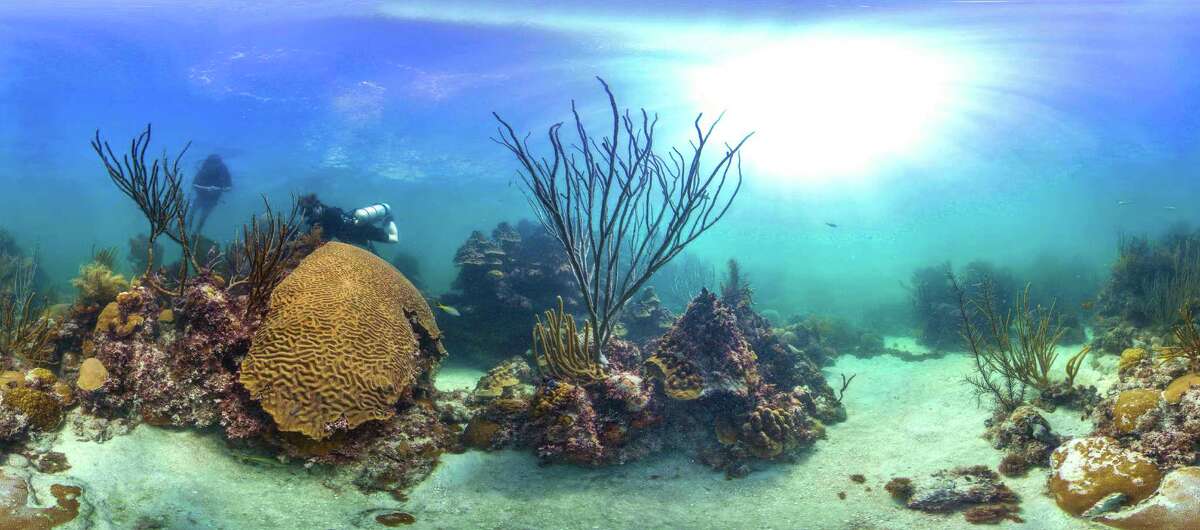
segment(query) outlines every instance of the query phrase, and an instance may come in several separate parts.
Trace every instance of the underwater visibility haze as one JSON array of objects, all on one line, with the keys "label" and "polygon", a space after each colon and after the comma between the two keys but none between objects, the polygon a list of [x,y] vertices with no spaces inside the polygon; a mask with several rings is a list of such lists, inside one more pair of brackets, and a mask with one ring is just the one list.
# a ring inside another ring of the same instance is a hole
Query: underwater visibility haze
[{"label": "underwater visibility haze", "polygon": [[829,529],[1041,528],[1200,529],[1200,108],[1200,5],[1184,2],[879,1],[875,2],[398,1],[206,2],[56,0],[0,6],[0,528],[778,528]]}]

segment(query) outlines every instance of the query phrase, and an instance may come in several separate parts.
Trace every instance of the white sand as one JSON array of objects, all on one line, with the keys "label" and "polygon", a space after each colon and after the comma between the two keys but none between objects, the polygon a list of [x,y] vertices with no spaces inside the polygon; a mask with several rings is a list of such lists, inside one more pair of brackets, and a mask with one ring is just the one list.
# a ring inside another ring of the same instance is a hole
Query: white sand
[{"label": "white sand", "polygon": [[[131,434],[102,444],[76,441],[65,431],[56,449],[66,452],[73,467],[64,474],[86,485],[86,496],[94,506],[93,528],[129,528],[141,518],[159,521],[167,528],[375,528],[372,510],[399,509],[416,515],[416,528],[733,528],[896,529],[968,527],[960,515],[934,516],[906,510],[893,503],[882,487],[891,477],[924,475],[947,467],[980,464],[996,466],[1002,455],[981,438],[986,412],[976,407],[968,388],[960,382],[971,366],[964,355],[905,363],[889,355],[868,360],[845,356],[826,372],[832,379],[842,372],[859,374],[845,397],[850,420],[828,428],[828,436],[800,463],[783,465],[734,481],[680,456],[664,456],[616,468],[589,470],[565,466],[540,467],[531,455],[517,452],[449,454],[434,475],[417,487],[403,504],[384,494],[365,496],[350,487],[338,487],[325,474],[294,467],[277,468],[241,463],[230,456],[217,436],[140,427]],[[1004,480],[1023,497],[1025,525],[1006,523],[1000,527],[1031,529],[1093,528],[1064,514],[1043,493],[1045,477],[1039,469],[1026,478]],[[440,375],[442,385],[468,388],[481,373],[449,368]],[[1086,433],[1087,424],[1062,411],[1049,416],[1057,431]],[[847,478],[856,472],[867,476],[867,483],[859,486]],[[1085,367],[1081,382],[1096,377],[1091,367]]]}]

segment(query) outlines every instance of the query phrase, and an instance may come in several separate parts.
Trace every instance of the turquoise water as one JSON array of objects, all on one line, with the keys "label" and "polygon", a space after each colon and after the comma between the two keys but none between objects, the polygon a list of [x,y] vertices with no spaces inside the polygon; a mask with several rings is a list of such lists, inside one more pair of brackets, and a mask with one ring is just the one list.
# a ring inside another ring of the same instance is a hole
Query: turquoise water
[{"label": "turquoise water", "polygon": [[914,267],[931,261],[985,259],[1021,266],[1040,253],[1082,257],[1097,266],[1112,257],[1118,232],[1153,233],[1194,217],[1185,205],[1195,197],[1195,119],[1189,111],[1197,80],[1188,5],[947,3],[801,8],[767,2],[745,10],[703,4],[679,8],[573,2],[556,7],[362,2],[343,6],[185,7],[170,3],[129,6],[103,2],[49,3],[41,7],[4,6],[0,62],[3,66],[0,177],[14,199],[0,213],[0,223],[54,259],[45,263],[56,278],[67,279],[92,246],[119,245],[141,222],[100,173],[87,143],[95,129],[121,140],[154,122],[162,149],[194,142],[184,163],[191,170],[209,153],[224,153],[237,183],[209,224],[213,237],[230,235],[265,194],[282,203],[289,193],[314,192],[343,207],[387,200],[396,207],[405,249],[419,257],[433,289],[447,289],[454,273],[449,259],[467,232],[528,215],[509,155],[488,139],[495,133],[490,111],[500,112],[526,132],[566,119],[570,99],[592,112],[604,110],[596,74],[611,82],[622,105],[657,110],[674,143],[681,142],[695,112],[728,113],[720,134],[757,133],[745,150],[746,190],[726,221],[695,245],[694,252],[717,263],[736,255],[750,274],[775,286],[760,302],[773,306],[843,312],[904,295],[896,285]]},{"label": "turquoise water", "polygon": [[[841,318],[914,352],[913,271],[925,267],[986,261],[1058,299],[1059,309],[1091,326],[1091,305],[1108,279],[1122,235],[1158,235],[1200,222],[1194,205],[1200,198],[1200,32],[1200,7],[1184,2],[863,2],[798,5],[794,2],[477,1],[209,2],[56,1],[0,4],[0,224],[39,265],[51,303],[73,302],[71,281],[97,248],[117,247],[116,273],[139,274],[125,259],[128,240],[146,231],[143,215],[113,186],[88,143],[97,131],[118,150],[152,122],[151,153],[187,151],[180,161],[188,183],[208,154],[221,154],[234,180],[203,229],[205,237],[230,242],[267,197],[276,208],[307,192],[347,210],[384,201],[392,207],[400,242],[378,245],[378,255],[390,262],[402,253],[416,260],[423,294],[434,302],[457,290],[455,253],[474,230],[489,233],[498,223],[534,219],[514,156],[496,142],[498,113],[543,154],[547,126],[572,121],[571,102],[598,135],[609,127],[602,77],[621,106],[658,113],[657,147],[687,146],[696,115],[720,120],[709,154],[753,132],[741,151],[742,186],[727,215],[674,261],[692,263],[716,290],[734,258],[754,289],[754,308],[780,327],[792,317]],[[515,520],[448,513],[424,487],[420,502],[440,508],[418,523],[447,527],[568,527],[543,497]],[[902,393],[879,362],[841,357],[822,366],[831,383],[842,372],[866,373],[848,410],[851,433],[862,433],[853,407],[885,407],[891,397],[871,394],[876,386]],[[949,403],[922,392],[904,405],[914,414],[928,406],[949,418],[959,406],[972,435],[953,450],[993,462],[1001,456],[976,439],[987,416],[958,388]],[[746,512],[745,527],[808,528],[799,518],[832,500],[833,490],[819,500],[797,501],[795,520],[781,504]],[[451,350],[444,376],[472,380],[497,362],[524,351]],[[589,489],[596,504],[630,484],[596,469],[593,482],[573,468],[546,485]],[[882,518],[894,506],[875,498],[859,518],[822,519],[811,528],[886,528]],[[486,456],[468,454],[450,462],[454,475],[433,475],[438,487],[460,487],[488,465]],[[1042,498],[1027,518],[1038,528],[1066,528],[1078,524]],[[1081,377],[1105,391],[1115,379],[1115,356],[1094,356]],[[817,464],[835,473],[848,441],[834,425]],[[956,386],[968,363],[937,360],[929,379]],[[780,491],[799,492],[816,473],[773,469]],[[252,527],[263,520],[171,520],[166,527]],[[725,488],[721,475],[684,470],[687,488]],[[530,464],[528,455],[505,455],[500,470]],[[167,437],[142,434],[147,447],[170,451]],[[935,467],[889,465],[887,473],[935,471]],[[134,520],[135,507],[105,523],[119,528]],[[914,520],[911,524],[951,528],[960,520]],[[1026,479],[1021,495],[1039,495],[1040,480]],[[523,499],[480,499],[479,510]],[[607,521],[621,528],[634,525],[626,513]],[[703,519],[683,518],[680,526],[706,527]],[[478,483],[503,488],[504,479],[490,476]],[[314,517],[305,527],[341,524]],[[656,469],[688,463],[653,461]],[[139,448],[140,437],[117,447]],[[88,448],[88,462],[104,460]],[[716,502],[708,492],[694,502]]]}]

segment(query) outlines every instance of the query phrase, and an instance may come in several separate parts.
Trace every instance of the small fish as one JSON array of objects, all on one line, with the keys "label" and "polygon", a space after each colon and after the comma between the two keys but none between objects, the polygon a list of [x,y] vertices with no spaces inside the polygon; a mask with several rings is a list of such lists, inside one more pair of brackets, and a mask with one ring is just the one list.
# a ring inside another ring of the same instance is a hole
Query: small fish
[{"label": "small fish", "polygon": [[1176,206],[1168,205],[1166,206],[1164,206],[1163,209],[1169,211],[1174,211],[1178,209]]},{"label": "small fish", "polygon": [[436,303],[436,307],[440,310],[452,316],[456,317],[460,317],[461,313],[455,308],[444,304],[439,302],[440,303]]},{"label": "small fish", "polygon": [[230,455],[241,463],[269,467],[286,467],[288,464],[271,457],[238,452],[231,452]]},{"label": "small fish", "polygon": [[1125,200],[1121,200],[1117,201],[1117,207],[1127,206],[1133,204],[1132,201]]},{"label": "small fish", "polygon": [[1090,311],[1093,309],[1095,302],[1091,300],[1089,300],[1081,303],[1081,308],[1086,311]]},{"label": "small fish", "polygon": [[829,227],[832,228],[838,228],[839,226],[840,225],[830,222],[825,222],[824,224]]}]

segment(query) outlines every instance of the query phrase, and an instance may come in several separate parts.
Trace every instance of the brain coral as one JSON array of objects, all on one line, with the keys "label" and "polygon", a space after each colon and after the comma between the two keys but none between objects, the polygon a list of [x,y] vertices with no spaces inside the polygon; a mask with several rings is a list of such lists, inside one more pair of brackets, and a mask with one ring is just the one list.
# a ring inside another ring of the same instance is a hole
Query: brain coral
[{"label": "brain coral", "polygon": [[1148,500],[1126,511],[1106,514],[1098,518],[1102,523],[1118,528],[1132,530],[1150,530],[1195,528],[1200,520],[1200,502],[1196,502],[1200,495],[1200,467],[1184,467],[1171,472],[1163,480],[1157,494]]},{"label": "brain coral", "polygon": [[1115,439],[1100,437],[1072,439],[1051,454],[1053,472],[1049,482],[1049,487],[1059,507],[1071,514],[1078,516],[1109,495],[1117,493],[1124,495],[1124,504],[1130,505],[1138,503],[1153,494],[1159,485],[1161,473],[1151,460],[1140,454],[1121,448]]},{"label": "brain coral", "polygon": [[1135,389],[1124,391],[1119,394],[1113,408],[1113,416],[1115,424],[1119,431],[1127,434],[1136,430],[1138,421],[1143,415],[1157,407],[1160,394],[1159,390],[1149,389]]},{"label": "brain coral", "polygon": [[430,377],[435,363],[445,353],[440,343],[441,333],[423,296],[403,275],[386,262],[363,249],[331,241],[311,254],[273,291],[267,317],[255,335],[249,353],[242,362],[240,381],[272,416],[282,431],[298,432],[320,441],[341,428],[351,429],[367,421],[392,417],[397,400],[409,396],[419,377]]}]

